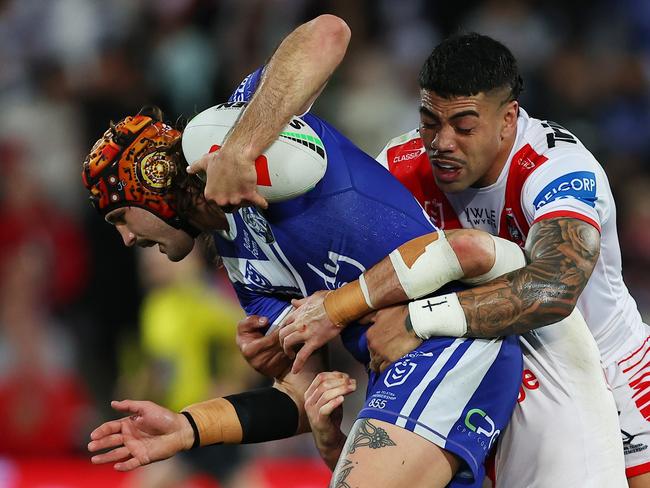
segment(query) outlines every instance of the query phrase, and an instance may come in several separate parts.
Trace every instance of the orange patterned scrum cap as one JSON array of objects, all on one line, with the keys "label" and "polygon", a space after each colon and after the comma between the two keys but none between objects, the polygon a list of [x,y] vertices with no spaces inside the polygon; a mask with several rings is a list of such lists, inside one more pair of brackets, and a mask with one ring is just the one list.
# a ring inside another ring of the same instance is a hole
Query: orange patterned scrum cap
[{"label": "orange patterned scrum cap", "polygon": [[135,116],[128,116],[106,131],[102,137],[97,141],[83,163],[82,178],[85,186],[90,192],[90,199],[96,209],[104,216],[116,208],[128,206],[137,206],[148,210],[174,227],[186,229],[187,225],[179,218],[174,208],[174,202],[170,190],[172,179],[177,170],[177,163],[173,153],[181,137],[181,132],[149,116],[139,114]]}]

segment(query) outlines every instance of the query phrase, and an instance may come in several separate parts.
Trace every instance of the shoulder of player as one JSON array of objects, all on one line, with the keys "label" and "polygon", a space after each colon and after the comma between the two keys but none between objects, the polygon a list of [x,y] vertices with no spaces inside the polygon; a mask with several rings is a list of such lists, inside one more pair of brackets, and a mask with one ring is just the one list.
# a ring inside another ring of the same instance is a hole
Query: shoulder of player
[{"label": "shoulder of player", "polygon": [[416,128],[412,130],[389,140],[377,157],[376,160],[386,167],[388,166],[388,152],[403,149],[408,149],[419,150],[422,143],[420,137],[419,130]]},{"label": "shoulder of player", "polygon": [[557,123],[549,120],[542,120],[531,117],[526,114],[526,123],[524,127],[523,141],[522,145],[527,143],[534,149],[536,153],[545,157],[549,160],[569,154],[590,160],[598,164],[591,152],[587,149],[577,136],[576,136],[569,130]]},{"label": "shoulder of player", "polygon": [[602,167],[590,151],[570,132],[554,122],[527,117],[528,119],[523,136],[519,145],[522,149],[529,145],[529,158],[538,162],[530,173],[527,181],[532,177],[550,173],[558,175],[575,171],[589,171],[604,175]]}]

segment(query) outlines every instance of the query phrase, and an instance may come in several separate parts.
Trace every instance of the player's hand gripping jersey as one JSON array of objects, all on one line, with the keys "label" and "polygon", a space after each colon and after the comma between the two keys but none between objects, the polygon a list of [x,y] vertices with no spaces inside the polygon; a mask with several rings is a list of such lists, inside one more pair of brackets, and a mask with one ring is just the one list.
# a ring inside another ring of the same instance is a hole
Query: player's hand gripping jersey
[{"label": "player's hand gripping jersey", "polygon": [[[530,227],[542,219],[564,216],[587,221],[601,232],[601,257],[577,304],[597,342],[604,362],[610,364],[633,344],[638,345],[646,336],[639,314],[621,278],[621,261],[616,231],[614,202],[603,170],[588,150],[569,132],[555,123],[533,119],[520,108],[516,141],[498,180],[488,187],[467,189],[453,194],[444,193],[436,186],[429,160],[417,130],[391,140],[377,158],[413,193],[437,225],[443,228],[477,228],[513,241],[523,247]],[[537,329],[521,336],[525,370],[518,407],[500,448],[500,457],[510,462],[505,464],[497,463],[497,481],[505,487],[513,483],[528,487],[528,479],[535,486],[617,486],[617,481],[608,482],[608,473],[616,473],[620,455],[610,447],[620,445],[618,429],[612,425],[616,418],[598,366],[598,352],[579,314],[575,313],[558,324]],[[530,438],[549,439],[532,446],[527,443]],[[561,460],[557,453],[558,443],[565,446]],[[539,421],[544,417],[555,419],[552,424]],[[599,401],[608,408],[592,408]]]},{"label": "player's hand gripping jersey", "polygon": [[[229,231],[215,233],[214,239],[245,313],[266,316],[276,326],[290,309],[290,298],[307,296],[319,290],[337,288],[354,279],[404,242],[435,230],[420,206],[404,187],[373,159],[364,153],[327,123],[309,113],[301,118],[316,131],[327,151],[328,167],[325,176],[312,191],[290,201],[270,204],[266,212],[250,207],[228,215]],[[437,338],[428,341],[377,376],[370,377],[366,405],[360,416],[391,422],[416,433],[459,456],[465,463],[455,480],[462,486],[480,486],[483,475],[483,461],[488,450],[506,425],[515,403],[521,375],[521,354],[515,338],[488,340]],[[351,324],[343,330],[342,337],[345,346],[355,358],[365,364],[369,361],[365,332],[368,326]],[[252,95],[261,73],[260,69],[247,78],[232,96],[231,101],[245,101]]]}]

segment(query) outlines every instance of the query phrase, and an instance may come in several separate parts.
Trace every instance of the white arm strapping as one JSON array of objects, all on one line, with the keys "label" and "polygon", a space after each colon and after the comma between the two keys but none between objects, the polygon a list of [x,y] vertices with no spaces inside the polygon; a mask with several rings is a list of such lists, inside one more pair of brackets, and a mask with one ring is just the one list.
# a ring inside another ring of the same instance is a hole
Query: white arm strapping
[{"label": "white arm strapping", "polygon": [[359,277],[358,279],[361,290],[367,305],[372,311],[376,308],[373,305],[369,295],[369,291],[367,285],[364,274],[362,273]]},{"label": "white arm strapping", "polygon": [[467,333],[467,321],[463,310],[455,293],[443,295],[414,301],[409,304],[409,313],[412,326],[416,335],[422,339],[425,340],[433,336],[462,337]]},{"label": "white arm strapping", "polygon": [[463,283],[473,286],[488,282],[505,274],[523,267],[527,264],[523,250],[515,243],[496,236],[490,235],[495,245],[495,261],[493,267],[486,273],[476,277],[471,278],[461,279]]},{"label": "white arm strapping", "polygon": [[434,292],[447,283],[462,278],[464,273],[457,257],[445,236],[444,231],[438,230],[438,239],[426,246],[424,251],[414,262],[410,268],[406,265],[398,248],[390,253],[390,258],[399,281],[406,295],[411,299],[419,298]]}]

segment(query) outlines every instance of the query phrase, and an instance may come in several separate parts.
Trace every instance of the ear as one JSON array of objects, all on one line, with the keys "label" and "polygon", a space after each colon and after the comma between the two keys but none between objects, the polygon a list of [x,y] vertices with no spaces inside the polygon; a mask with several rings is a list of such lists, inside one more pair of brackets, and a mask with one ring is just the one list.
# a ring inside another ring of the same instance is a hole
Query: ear
[{"label": "ear", "polygon": [[519,111],[519,106],[518,101],[512,100],[503,107],[502,117],[501,139],[509,138],[516,132],[517,122]]}]

